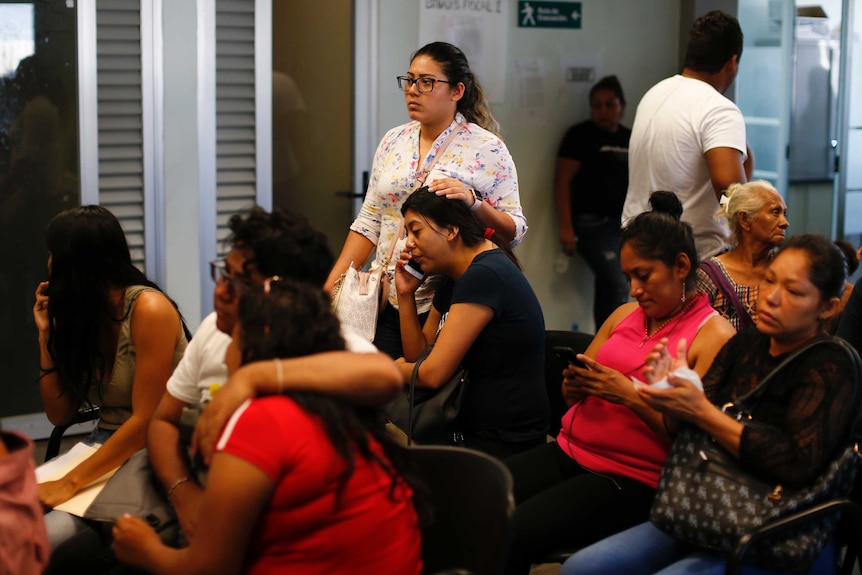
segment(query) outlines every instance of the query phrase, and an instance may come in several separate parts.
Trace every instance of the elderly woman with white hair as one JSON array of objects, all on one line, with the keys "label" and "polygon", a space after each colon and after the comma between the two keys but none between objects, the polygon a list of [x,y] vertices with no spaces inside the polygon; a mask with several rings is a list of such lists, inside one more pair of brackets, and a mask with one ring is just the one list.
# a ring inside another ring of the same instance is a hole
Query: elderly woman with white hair
[{"label": "elderly woman with white hair", "polygon": [[759,286],[770,263],[776,247],[783,243],[789,223],[786,216],[787,209],[783,198],[771,184],[763,179],[743,184],[733,184],[725,192],[720,213],[728,220],[733,248],[729,251],[701,262],[698,272],[697,288],[706,294],[713,308],[729,321],[737,331],[755,325]]}]

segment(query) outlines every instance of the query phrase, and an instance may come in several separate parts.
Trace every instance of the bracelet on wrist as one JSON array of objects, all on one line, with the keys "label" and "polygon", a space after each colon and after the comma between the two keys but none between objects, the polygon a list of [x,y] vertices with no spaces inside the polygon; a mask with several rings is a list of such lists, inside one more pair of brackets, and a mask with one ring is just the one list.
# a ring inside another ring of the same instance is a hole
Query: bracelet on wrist
[{"label": "bracelet on wrist", "polygon": [[170,487],[167,492],[166,498],[170,500],[172,494],[177,487],[182,484],[191,480],[189,476],[184,476],[175,481]]}]

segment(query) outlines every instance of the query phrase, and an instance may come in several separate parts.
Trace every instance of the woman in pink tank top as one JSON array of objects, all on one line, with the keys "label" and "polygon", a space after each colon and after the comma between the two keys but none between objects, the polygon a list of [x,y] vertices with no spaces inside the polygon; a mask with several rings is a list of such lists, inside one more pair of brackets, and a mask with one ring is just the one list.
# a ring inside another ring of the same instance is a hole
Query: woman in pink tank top
[{"label": "woman in pink tank top", "polygon": [[506,460],[515,480],[516,508],[506,570],[510,574],[528,574],[530,565],[554,550],[584,546],[646,520],[670,442],[660,414],[651,408],[636,394],[632,378],[643,381],[644,359],[660,339],[690,342],[687,353],[689,363],[702,377],[718,351],[735,332],[728,322],[713,310],[704,296],[696,291],[697,254],[690,225],[681,222],[682,207],[677,197],[669,192],[655,192],[649,200],[653,210],[633,218],[621,232],[621,265],[630,285],[630,296],[637,301],[623,304],[604,322],[585,354],[579,356],[586,367],[569,366],[562,374],[562,392],[570,408],[562,419],[562,429],[555,441]]}]

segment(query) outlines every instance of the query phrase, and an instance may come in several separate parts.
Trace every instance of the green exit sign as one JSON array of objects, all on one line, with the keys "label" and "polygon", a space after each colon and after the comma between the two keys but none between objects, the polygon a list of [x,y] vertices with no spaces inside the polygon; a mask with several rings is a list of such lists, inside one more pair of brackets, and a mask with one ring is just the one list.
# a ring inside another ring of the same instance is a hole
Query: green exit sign
[{"label": "green exit sign", "polygon": [[571,28],[580,29],[582,18],[582,2],[525,1],[519,0],[518,5],[518,28]]}]

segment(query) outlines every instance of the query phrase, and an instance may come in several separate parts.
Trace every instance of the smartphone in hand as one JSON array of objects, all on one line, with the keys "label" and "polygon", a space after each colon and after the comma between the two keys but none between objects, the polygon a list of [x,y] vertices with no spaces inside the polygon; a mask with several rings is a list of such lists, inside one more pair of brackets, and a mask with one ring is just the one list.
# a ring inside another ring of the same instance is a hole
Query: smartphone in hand
[{"label": "smartphone in hand", "polygon": [[411,259],[406,262],[404,269],[409,273],[416,278],[420,280],[424,279],[425,275],[424,271],[421,268],[418,263]]},{"label": "smartphone in hand", "polygon": [[587,367],[584,363],[577,358],[577,354],[570,346],[553,346],[552,351],[557,358],[566,363],[573,366],[586,369]]}]

